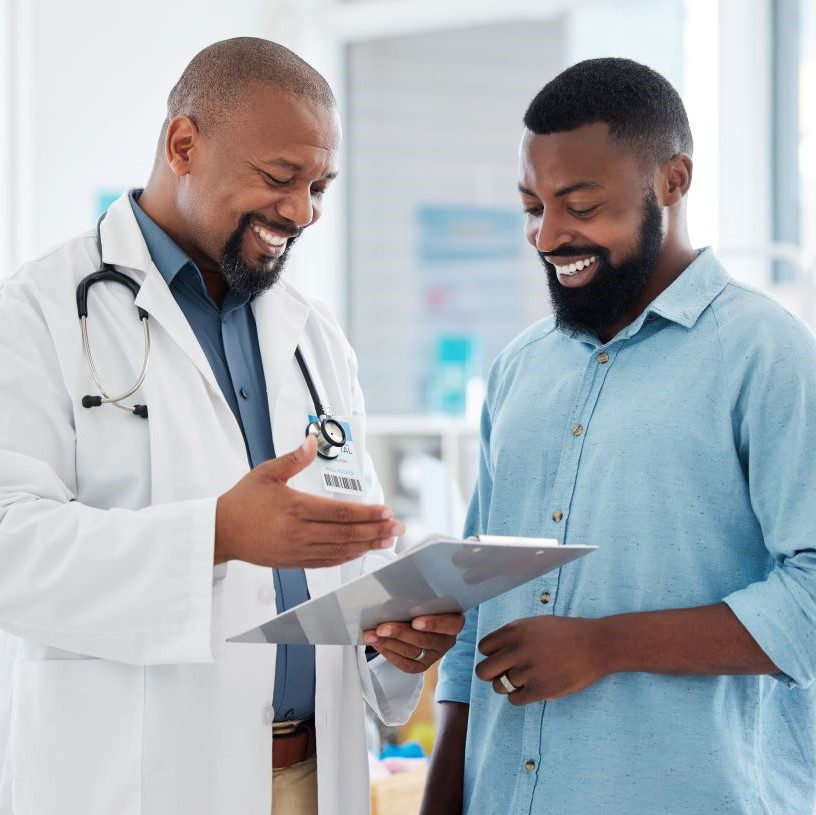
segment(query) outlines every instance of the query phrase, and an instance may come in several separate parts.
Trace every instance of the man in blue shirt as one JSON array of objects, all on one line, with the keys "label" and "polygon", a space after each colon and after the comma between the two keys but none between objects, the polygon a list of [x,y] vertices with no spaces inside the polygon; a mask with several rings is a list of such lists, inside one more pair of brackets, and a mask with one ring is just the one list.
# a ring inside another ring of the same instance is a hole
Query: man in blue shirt
[{"label": "man in blue shirt", "polygon": [[456,645],[442,661],[437,696],[443,712],[422,815],[464,813],[656,815],[689,813],[811,815],[816,797],[816,714],[812,682],[816,676],[816,467],[816,346],[809,330],[766,295],[730,279],[710,249],[693,251],[685,224],[685,199],[692,178],[692,139],[681,99],[665,79],[644,66],[622,59],[599,59],[574,65],[543,88],[528,108],[520,151],[519,189],[526,216],[526,236],[544,262],[555,315],[531,327],[506,348],[493,365],[483,414],[480,474],[467,521],[467,533],[539,536],[600,547],[592,555],[472,610]]}]

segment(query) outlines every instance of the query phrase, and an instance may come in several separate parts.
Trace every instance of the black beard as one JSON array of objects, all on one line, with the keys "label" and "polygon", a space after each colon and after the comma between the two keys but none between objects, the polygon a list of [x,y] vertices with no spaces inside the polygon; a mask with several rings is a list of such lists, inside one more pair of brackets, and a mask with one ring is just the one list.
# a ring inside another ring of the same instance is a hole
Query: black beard
[{"label": "black beard", "polygon": [[577,288],[568,288],[559,283],[554,265],[546,260],[543,253],[538,252],[547,273],[547,280],[557,326],[561,329],[586,331],[597,336],[604,330],[616,325],[626,316],[643,293],[654,271],[662,244],[662,214],[653,189],[644,196],[644,212],[638,249],[632,257],[616,265],[610,263],[608,250],[598,246],[565,247],[546,253],[550,255],[584,257],[594,255],[598,257],[598,270],[590,283]]},{"label": "black beard", "polygon": [[[282,273],[291,247],[302,231],[271,222],[255,213],[249,213],[242,217],[237,227],[224,246],[219,262],[219,267],[222,278],[231,290],[241,294],[245,294],[252,298],[262,293],[276,284]],[[259,266],[254,266],[246,262],[240,253],[243,234],[253,223],[260,223],[272,229],[291,235],[283,252],[278,258],[274,258]]]}]

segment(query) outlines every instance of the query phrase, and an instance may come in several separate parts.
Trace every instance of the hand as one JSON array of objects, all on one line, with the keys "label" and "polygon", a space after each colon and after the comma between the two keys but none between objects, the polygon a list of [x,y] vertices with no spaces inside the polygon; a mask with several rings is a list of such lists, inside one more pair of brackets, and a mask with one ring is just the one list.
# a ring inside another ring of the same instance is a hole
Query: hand
[{"label": "hand", "polygon": [[364,641],[371,646],[402,671],[413,674],[423,672],[442,657],[454,644],[457,636],[464,624],[464,616],[460,614],[438,614],[417,617],[410,623],[389,622],[379,625],[375,631],[364,631]]},{"label": "hand", "polygon": [[487,658],[477,665],[475,672],[479,679],[492,682],[494,691],[500,694],[508,694],[498,678],[503,674],[519,690],[509,693],[508,700],[515,705],[559,698],[581,690],[594,683],[609,673],[603,640],[597,620],[590,619],[561,617],[547,615],[521,619],[504,626],[481,640],[478,647]]},{"label": "hand", "polygon": [[263,566],[282,568],[312,568],[333,566],[359,557],[369,550],[390,547],[394,537],[405,532],[402,524],[394,520],[388,507],[335,500],[296,491],[286,486],[288,480],[311,464],[316,456],[316,441],[310,436],[300,448],[281,457],[262,463],[251,471],[217,500],[215,525],[215,564],[236,559]]}]

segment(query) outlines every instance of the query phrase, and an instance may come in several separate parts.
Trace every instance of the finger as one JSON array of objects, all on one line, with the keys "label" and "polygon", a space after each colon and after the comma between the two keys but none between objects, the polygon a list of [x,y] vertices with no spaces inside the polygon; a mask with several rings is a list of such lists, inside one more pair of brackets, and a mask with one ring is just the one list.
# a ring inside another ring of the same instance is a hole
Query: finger
[{"label": "finger", "polygon": [[378,626],[376,630],[377,637],[384,639],[389,639],[404,642],[415,647],[443,651],[451,647],[454,641],[454,636],[427,632],[415,631],[409,624],[399,623],[386,623]]},{"label": "finger", "polygon": [[412,628],[417,630],[426,631],[455,636],[459,634],[464,624],[465,619],[463,614],[455,613],[457,614],[446,614],[428,615],[415,618],[412,622]]},{"label": "finger", "polygon": [[476,665],[475,673],[478,678],[484,681],[491,681],[515,666],[518,661],[518,655],[509,650],[498,652],[483,660]]},{"label": "finger", "polygon": [[265,475],[280,483],[285,483],[290,479],[310,465],[315,460],[317,451],[316,440],[312,437],[307,437],[301,446],[295,450],[264,463],[263,470]]},{"label": "finger", "polygon": [[536,692],[531,689],[526,687],[523,687],[507,696],[508,701],[515,706],[519,706],[529,704],[533,702],[541,701],[540,697]]},{"label": "finger", "polygon": [[524,688],[526,684],[521,672],[514,667],[505,671],[492,681],[493,691],[500,695],[510,695],[516,691],[511,691],[507,689],[501,681],[501,676],[505,676],[512,685],[518,690]]},{"label": "finger", "polygon": [[312,521],[344,524],[351,523],[362,523],[393,519],[393,512],[383,505],[376,505],[344,501],[293,491],[297,496],[298,500],[295,509],[296,514],[303,519]]},{"label": "finger", "polygon": [[[421,662],[426,667],[438,658],[439,654],[437,651],[431,648],[425,648],[398,640],[378,638],[372,645],[379,650],[396,654],[410,660]],[[416,659],[421,656],[421,660]]]},{"label": "finger", "polygon": [[507,636],[506,626],[496,630],[482,639],[478,645],[479,650],[483,655],[488,656],[496,652],[502,648],[506,642]]},{"label": "finger", "polygon": [[385,645],[383,640],[372,646],[390,662],[403,671],[410,674],[420,673],[426,670],[428,665],[405,656],[399,653],[392,648]]},{"label": "finger", "polygon": [[393,538],[403,534],[406,529],[401,522],[389,520],[381,521],[343,524],[308,521],[304,521],[299,524],[297,533],[303,540],[324,543],[359,543],[371,541],[385,541],[390,545]]}]

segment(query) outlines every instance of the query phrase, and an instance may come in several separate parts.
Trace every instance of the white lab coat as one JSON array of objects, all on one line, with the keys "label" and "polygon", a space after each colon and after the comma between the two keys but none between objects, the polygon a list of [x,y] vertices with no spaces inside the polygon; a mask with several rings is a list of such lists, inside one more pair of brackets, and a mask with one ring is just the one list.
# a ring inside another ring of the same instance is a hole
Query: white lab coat
[{"label": "white lab coat", "polygon": [[[83,409],[81,396],[96,393],[83,357],[75,301],[76,285],[99,265],[94,233],[72,240],[23,268],[0,289],[0,814],[13,815],[268,815],[271,803],[271,726],[276,646],[226,643],[226,639],[265,621],[276,612],[272,570],[236,561],[213,569],[215,499],[249,470],[241,432],[189,325],[152,262],[126,196],[111,207],[101,229],[105,260],[142,283],[137,302],[150,313],[152,351],[148,376],[134,400],[148,404],[148,421],[109,406]],[[350,418],[357,451],[365,451],[364,410],[353,351],[329,313],[281,282],[253,302],[277,451],[283,453],[301,444],[312,402],[293,355],[299,344],[320,393],[338,416]],[[316,717],[320,815],[354,815],[370,811],[364,731],[364,699],[387,724],[403,723],[417,702],[422,680],[401,672],[381,658],[367,664],[362,647],[318,646],[316,650]],[[142,350],[141,329],[130,292],[115,284],[96,284],[89,299],[91,343],[105,385],[127,387],[139,369]],[[306,571],[311,596],[319,595],[393,555],[382,551],[340,567]],[[290,481],[295,489],[323,494],[316,464]],[[380,502],[381,491],[368,456],[363,454],[366,501]]]}]

